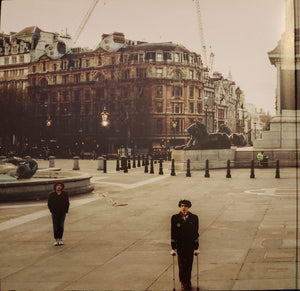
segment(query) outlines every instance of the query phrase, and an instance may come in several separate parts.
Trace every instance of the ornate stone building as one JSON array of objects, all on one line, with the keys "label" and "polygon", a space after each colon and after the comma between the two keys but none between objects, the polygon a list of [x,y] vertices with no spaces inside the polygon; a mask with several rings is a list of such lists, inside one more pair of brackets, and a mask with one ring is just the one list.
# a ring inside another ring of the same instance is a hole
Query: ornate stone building
[{"label": "ornate stone building", "polygon": [[[118,148],[123,147],[133,148],[137,152],[142,150],[151,151],[152,147],[159,146],[166,149],[175,144],[183,144],[186,137],[185,129],[196,119],[204,122],[202,64],[200,55],[188,50],[183,46],[171,43],[148,43],[128,41],[121,32],[104,36],[97,48],[93,51],[67,54],[58,59],[52,59],[47,55],[43,55],[35,62],[29,64],[29,94],[37,108],[36,115],[36,127],[33,132],[35,143],[42,139],[55,139],[60,146],[69,146],[78,151],[92,151],[98,148],[102,152],[116,153]],[[105,108],[109,114],[110,127],[106,128],[101,127],[101,113]],[[46,126],[46,120],[51,120],[51,126]]]}]

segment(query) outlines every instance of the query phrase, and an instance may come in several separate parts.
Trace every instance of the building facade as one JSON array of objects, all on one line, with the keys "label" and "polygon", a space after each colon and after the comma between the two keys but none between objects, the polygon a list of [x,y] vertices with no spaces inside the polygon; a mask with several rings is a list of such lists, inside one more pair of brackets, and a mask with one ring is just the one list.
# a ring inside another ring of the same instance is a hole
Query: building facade
[{"label": "building facade", "polygon": [[[226,124],[235,132],[243,133],[245,129],[244,110],[244,93],[230,78],[226,79],[219,73],[209,74],[208,69],[203,67],[201,56],[180,45],[171,42],[161,43],[150,43],[127,40],[123,33],[104,34],[99,44],[95,50],[71,47],[71,38],[53,33],[44,32],[35,26],[10,35],[2,35],[2,42],[0,58],[0,86],[12,86],[24,88],[28,94],[26,102],[32,105],[32,115],[33,123],[30,136],[26,137],[28,143],[37,147],[48,147],[54,153],[60,151],[71,155],[86,152],[94,152],[99,155],[105,153],[117,153],[120,148],[130,148],[136,153],[150,153],[156,148],[162,151],[166,151],[178,145],[183,145],[188,138],[186,130],[196,119],[206,125],[208,132],[216,132],[221,124]],[[103,126],[102,118],[104,111],[108,116],[109,126]],[[23,70],[21,73],[14,70]]]}]

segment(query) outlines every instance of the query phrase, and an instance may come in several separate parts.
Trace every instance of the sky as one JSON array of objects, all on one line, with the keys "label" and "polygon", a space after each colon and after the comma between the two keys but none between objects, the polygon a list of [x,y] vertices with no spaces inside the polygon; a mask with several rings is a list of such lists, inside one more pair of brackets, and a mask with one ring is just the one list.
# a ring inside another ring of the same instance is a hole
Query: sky
[{"label": "sky", "polygon": [[[270,64],[267,53],[275,48],[285,29],[285,21],[284,0],[199,0],[204,43],[207,49],[207,57],[212,51],[214,55],[213,70],[221,73],[227,79],[230,71],[233,81],[244,91],[246,103],[253,103],[258,110],[262,108],[273,115],[275,114],[276,68]],[[99,0],[76,44],[78,46],[95,48],[100,41],[103,33],[123,32],[126,39],[150,42],[166,42],[170,41],[184,46],[191,51],[201,54],[203,44],[201,40],[196,6],[194,0]],[[1,19],[1,32],[7,33],[20,31],[25,27],[37,25],[42,30],[52,32],[67,33],[74,37],[93,0],[2,0]]]}]

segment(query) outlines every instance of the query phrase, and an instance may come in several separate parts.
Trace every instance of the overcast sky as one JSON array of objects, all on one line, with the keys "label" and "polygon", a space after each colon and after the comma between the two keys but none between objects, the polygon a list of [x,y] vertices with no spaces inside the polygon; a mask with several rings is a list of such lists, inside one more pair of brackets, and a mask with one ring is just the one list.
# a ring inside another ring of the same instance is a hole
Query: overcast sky
[{"label": "overcast sky", "polygon": [[[229,71],[231,71],[232,78],[245,94],[246,102],[255,104],[258,109],[263,108],[271,114],[275,114],[274,106],[275,102],[276,76],[276,68],[270,64],[267,53],[275,47],[285,29],[284,20],[285,15],[284,6],[284,0],[199,0],[201,8],[201,13],[205,44],[207,48],[207,55],[213,52],[215,56],[213,69],[228,77]],[[151,42],[161,42],[170,41],[183,45],[190,50],[201,54],[201,44],[196,6],[194,0],[100,0],[78,40],[77,45],[93,48],[100,42],[102,34],[116,31],[124,33],[127,39]],[[17,32],[26,27],[36,25],[44,31],[57,32],[67,32],[74,36],[93,0],[3,0],[1,15],[1,31],[7,33],[12,31]]]}]

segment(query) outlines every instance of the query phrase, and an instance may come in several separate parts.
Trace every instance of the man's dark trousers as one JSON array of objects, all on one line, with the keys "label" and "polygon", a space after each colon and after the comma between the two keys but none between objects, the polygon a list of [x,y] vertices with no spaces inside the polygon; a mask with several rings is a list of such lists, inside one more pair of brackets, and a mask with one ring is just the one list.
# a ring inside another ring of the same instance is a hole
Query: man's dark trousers
[{"label": "man's dark trousers", "polygon": [[64,223],[66,215],[65,214],[55,215],[52,214],[53,230],[54,235],[54,239],[62,239],[64,230]]},{"label": "man's dark trousers", "polygon": [[191,276],[193,261],[193,254],[194,250],[192,249],[186,249],[182,250],[178,249],[177,251],[178,257],[179,275],[180,283],[181,281],[184,286],[190,286],[191,284]]}]

